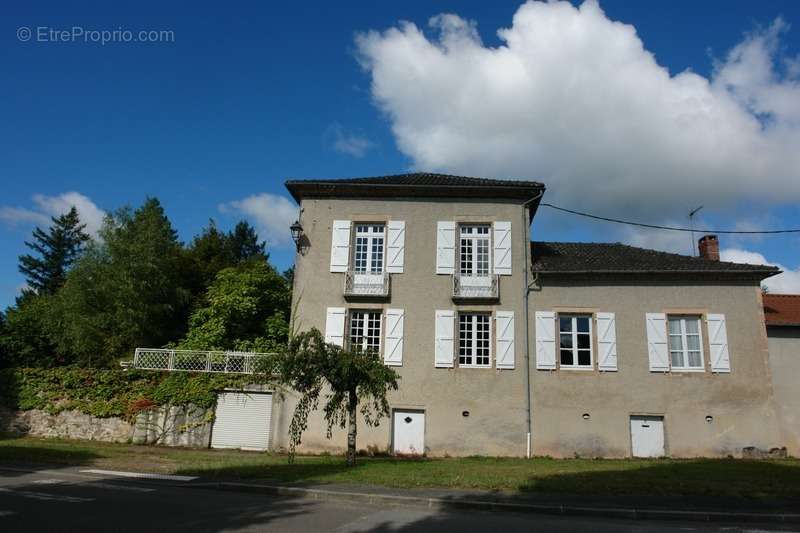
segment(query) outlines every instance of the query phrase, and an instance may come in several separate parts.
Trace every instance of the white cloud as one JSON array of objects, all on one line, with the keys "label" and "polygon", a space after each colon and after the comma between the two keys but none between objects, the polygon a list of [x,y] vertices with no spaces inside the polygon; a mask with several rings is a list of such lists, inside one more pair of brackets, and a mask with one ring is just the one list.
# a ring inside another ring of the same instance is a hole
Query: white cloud
[{"label": "white cloud", "polygon": [[35,205],[33,208],[13,207],[0,207],[0,219],[9,225],[14,226],[20,224],[33,224],[47,228],[51,223],[50,217],[56,217],[69,211],[73,206],[77,209],[81,222],[86,225],[86,231],[95,238],[102,225],[106,213],[101,209],[88,197],[75,191],[63,193],[57,196],[49,196],[41,194],[35,194],[32,198]]},{"label": "white cloud", "polygon": [[285,197],[267,193],[263,193],[218,205],[221,213],[239,213],[251,221],[258,231],[260,238],[265,240],[268,245],[275,247],[286,246],[291,243],[291,239],[289,227],[298,217],[298,208],[294,203]]},{"label": "white cloud", "polygon": [[[703,236],[703,232],[685,232],[650,229],[632,226],[622,226],[616,229],[621,240],[634,246],[687,255],[692,255],[696,253],[698,239]],[[689,227],[687,220],[667,220],[662,224],[673,227]],[[696,222],[694,227],[706,227],[706,224]]]},{"label": "white cloud", "polygon": [[371,77],[371,93],[378,107],[387,115],[400,150],[411,158],[415,168],[461,174],[543,180],[549,187],[548,200],[567,206],[651,221],[675,218],[701,203],[711,210],[727,207],[742,199],[778,203],[800,201],[800,88],[795,60],[785,61],[781,69],[779,39],[786,26],[780,19],[768,28],[751,33],[724,58],[716,62],[710,79],[687,70],[672,76],[645,47],[633,26],[610,20],[595,1],[590,0],[577,8],[566,2],[527,2],[516,11],[511,27],[498,30],[502,45],[492,49],[481,42],[475,23],[451,14],[433,17],[429,24],[437,36],[431,37],[409,21],[382,32],[371,31],[355,37],[360,62]]},{"label": "white cloud", "polygon": [[323,137],[326,143],[335,151],[357,158],[363,157],[369,149],[375,146],[370,140],[363,136],[346,131],[340,124],[336,123],[329,126],[326,130]]},{"label": "white cloud", "polygon": [[762,283],[771,293],[786,293],[795,294],[800,293],[800,265],[795,269],[776,263],[767,260],[765,256],[759,253],[740,249],[731,248],[721,250],[720,255],[720,260],[741,263],[768,265],[772,265],[781,269],[783,273],[766,279]]},{"label": "white cloud", "polygon": [[0,220],[10,226],[15,226],[21,224],[27,224],[29,223],[43,226],[47,225],[50,221],[49,217],[45,214],[28,209],[19,207],[0,207]]}]

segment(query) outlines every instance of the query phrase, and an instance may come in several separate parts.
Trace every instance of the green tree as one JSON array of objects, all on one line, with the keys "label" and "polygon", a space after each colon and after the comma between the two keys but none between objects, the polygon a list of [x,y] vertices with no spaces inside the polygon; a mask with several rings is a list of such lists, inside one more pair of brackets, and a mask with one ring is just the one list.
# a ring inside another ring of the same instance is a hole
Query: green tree
[{"label": "green tree", "polygon": [[192,241],[186,251],[187,264],[184,265],[185,277],[192,292],[196,299],[199,300],[219,272],[236,264],[232,250],[229,235],[219,230],[213,218],[208,224]]},{"label": "green tree", "polygon": [[68,212],[57,217],[51,217],[52,223],[47,232],[38,227],[34,229],[32,241],[25,241],[26,246],[38,254],[38,257],[28,254],[19,257],[19,270],[25,277],[29,287],[40,294],[53,294],[64,284],[68,270],[83,248],[89,237],[84,231],[86,225],[81,223],[76,209],[74,205]]},{"label": "green tree", "polygon": [[295,336],[291,339],[279,365],[282,381],[296,391],[300,396],[290,424],[290,460],[306,428],[309,413],[318,408],[322,391],[326,391],[322,412],[327,423],[327,436],[331,439],[333,426],[347,427],[347,464],[352,467],[356,461],[357,416],[359,412],[368,426],[377,426],[382,418],[389,415],[388,390],[397,390],[399,377],[394,370],[384,365],[378,353],[373,351],[345,350],[335,345],[326,343],[321,333],[316,328]]},{"label": "green tree", "polygon": [[269,261],[269,255],[266,251],[266,243],[259,240],[256,230],[246,221],[240,221],[228,235],[230,249],[235,264],[256,259],[265,262]]},{"label": "green tree", "polygon": [[17,298],[16,305],[7,309],[0,332],[0,357],[2,357],[2,366],[50,367],[68,363],[68,359],[59,355],[57,348],[50,338],[46,320],[53,297],[46,295],[37,295],[33,292],[27,291]]},{"label": "green tree", "polygon": [[57,295],[49,321],[49,328],[62,353],[73,353],[80,364],[105,367],[119,357],[128,356],[136,346],[161,346],[184,335],[191,300],[181,269],[183,252],[182,247],[159,201],[149,197],[141,207],[134,211],[123,209],[108,217],[101,232],[101,242],[90,246],[69,274],[66,283]]},{"label": "green tree", "polygon": [[209,223],[192,241],[186,251],[187,262],[184,266],[184,275],[193,294],[197,305],[201,304],[203,295],[220,271],[250,261],[258,261],[265,264],[269,261],[265,249],[265,243],[259,243],[255,230],[246,221],[239,222],[232,231],[226,233],[218,229],[213,218]]},{"label": "green tree", "polygon": [[225,269],[219,272],[205,295],[205,305],[194,312],[190,318],[188,333],[179,345],[184,348],[203,350],[232,350],[271,351],[283,348],[288,337],[288,325],[287,320],[290,298],[285,279],[269,265],[262,262],[247,262],[235,267]]}]

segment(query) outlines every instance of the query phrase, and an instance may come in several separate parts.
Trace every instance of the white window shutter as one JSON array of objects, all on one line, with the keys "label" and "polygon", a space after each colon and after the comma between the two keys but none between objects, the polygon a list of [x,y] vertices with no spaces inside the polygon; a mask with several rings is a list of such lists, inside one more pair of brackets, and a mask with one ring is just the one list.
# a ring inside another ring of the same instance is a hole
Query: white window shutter
[{"label": "white window shutter", "polygon": [[455,235],[456,225],[454,221],[439,221],[437,224],[437,241],[436,274],[454,274],[455,266]]},{"label": "white window shutter", "polygon": [[668,352],[666,315],[663,313],[646,313],[646,325],[648,348],[649,366],[650,372],[665,372],[669,371],[669,354]]},{"label": "white window shutter", "polygon": [[500,275],[512,275],[512,254],[511,221],[496,221],[493,225],[494,257],[494,273]]},{"label": "white window shutter", "polygon": [[536,368],[540,370],[554,370],[556,366],[555,318],[555,313],[551,311],[538,311],[535,313],[536,331]]},{"label": "white window shutter", "polygon": [[351,225],[351,221],[347,220],[334,220],[332,226],[331,256],[330,259],[330,272],[346,272],[348,268],[349,260]]},{"label": "white window shutter", "polygon": [[514,311],[495,311],[496,333],[496,351],[495,349],[496,368],[501,369],[514,369],[515,365],[515,349],[514,326]]},{"label": "white window shutter", "polygon": [[403,273],[404,263],[404,255],[405,225],[405,221],[393,220],[388,222],[387,227],[387,262],[386,271],[390,273]]},{"label": "white window shutter", "polygon": [[343,347],[344,345],[345,309],[340,307],[328,307],[327,312],[326,320],[325,341],[328,343],[334,344]]},{"label": "white window shutter", "polygon": [[403,339],[404,321],[404,309],[387,309],[385,316],[385,335],[384,364],[391,366],[402,366]]},{"label": "white window shutter", "polygon": [[711,369],[712,372],[725,373],[731,372],[727,333],[725,314],[707,314],[707,326],[709,338]]},{"label": "white window shutter", "polygon": [[599,355],[598,360],[598,369],[601,371],[617,371],[617,351],[615,313],[606,312],[598,312],[596,315]]},{"label": "white window shutter", "polygon": [[435,366],[441,368],[452,368],[454,357],[454,330],[455,314],[453,310],[436,310],[435,317]]}]

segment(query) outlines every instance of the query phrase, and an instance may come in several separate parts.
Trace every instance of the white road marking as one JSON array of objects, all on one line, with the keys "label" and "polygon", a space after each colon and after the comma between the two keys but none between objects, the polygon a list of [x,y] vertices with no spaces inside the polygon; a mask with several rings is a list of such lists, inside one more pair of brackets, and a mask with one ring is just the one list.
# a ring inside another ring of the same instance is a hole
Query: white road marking
[{"label": "white road marking", "polygon": [[0,510],[0,518],[13,515],[17,513],[13,511],[10,511]]},{"label": "white road marking", "polygon": [[180,481],[184,482],[193,480],[198,478],[195,476],[184,476],[147,473],[127,472],[94,469],[87,469],[80,472],[120,477],[146,479],[168,480],[175,481]]},{"label": "white road marking", "polygon": [[0,487],[0,493],[8,493],[17,495],[28,498],[47,501],[58,501],[70,503],[77,503],[94,501],[96,498],[90,498],[62,495],[57,495],[39,492],[22,490],[16,490]]},{"label": "white road marking", "polygon": [[58,479],[49,479],[34,480],[33,484],[48,485],[58,485],[81,486],[88,486],[92,488],[98,488],[136,492],[153,492],[157,489],[144,487],[130,486],[100,482],[91,481],[83,482],[70,481]]}]

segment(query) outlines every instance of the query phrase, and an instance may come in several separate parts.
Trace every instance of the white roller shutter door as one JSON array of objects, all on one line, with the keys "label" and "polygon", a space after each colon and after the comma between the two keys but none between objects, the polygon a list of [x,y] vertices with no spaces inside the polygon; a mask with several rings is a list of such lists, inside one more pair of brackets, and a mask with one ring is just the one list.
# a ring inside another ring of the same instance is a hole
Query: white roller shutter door
[{"label": "white roller shutter door", "polygon": [[212,448],[232,448],[263,451],[268,449],[270,440],[272,393],[244,392],[222,392],[218,396],[212,435],[211,444]]}]

